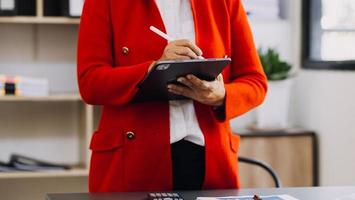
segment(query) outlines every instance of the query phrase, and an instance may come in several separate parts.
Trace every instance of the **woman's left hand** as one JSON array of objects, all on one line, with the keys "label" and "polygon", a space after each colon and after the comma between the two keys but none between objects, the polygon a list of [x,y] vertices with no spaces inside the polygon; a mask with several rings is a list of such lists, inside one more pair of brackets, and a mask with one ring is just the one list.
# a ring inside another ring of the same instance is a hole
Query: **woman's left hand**
[{"label": "woman's left hand", "polygon": [[226,94],[224,86],[223,76],[220,74],[215,80],[210,82],[202,80],[193,75],[188,75],[185,77],[178,78],[178,82],[186,86],[181,86],[173,84],[168,85],[168,91],[175,94],[184,96],[192,99],[204,104],[212,106],[217,106],[215,107],[222,106],[224,103]]}]

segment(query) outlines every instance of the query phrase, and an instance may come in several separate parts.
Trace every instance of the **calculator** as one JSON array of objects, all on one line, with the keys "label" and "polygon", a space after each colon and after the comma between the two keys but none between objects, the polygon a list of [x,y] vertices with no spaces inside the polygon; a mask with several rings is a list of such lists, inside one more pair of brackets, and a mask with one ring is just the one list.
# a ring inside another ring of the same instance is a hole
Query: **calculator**
[{"label": "calculator", "polygon": [[148,193],[148,200],[185,200],[177,193],[171,193],[167,192],[169,193]]}]

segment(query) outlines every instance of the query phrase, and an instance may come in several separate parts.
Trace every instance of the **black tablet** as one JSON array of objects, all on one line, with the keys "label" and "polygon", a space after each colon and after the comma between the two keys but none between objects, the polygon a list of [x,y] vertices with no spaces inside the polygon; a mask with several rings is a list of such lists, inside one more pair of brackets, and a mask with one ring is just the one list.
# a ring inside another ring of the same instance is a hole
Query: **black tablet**
[{"label": "black tablet", "polygon": [[215,59],[190,60],[182,61],[167,61],[157,62],[151,71],[147,75],[141,83],[137,86],[139,89],[133,100],[134,102],[161,101],[178,100],[187,99],[185,97],[168,92],[167,85],[171,83],[181,84],[177,82],[177,78],[192,74],[203,80],[209,81],[213,81],[222,71],[225,67],[231,63],[231,58],[220,58]]}]

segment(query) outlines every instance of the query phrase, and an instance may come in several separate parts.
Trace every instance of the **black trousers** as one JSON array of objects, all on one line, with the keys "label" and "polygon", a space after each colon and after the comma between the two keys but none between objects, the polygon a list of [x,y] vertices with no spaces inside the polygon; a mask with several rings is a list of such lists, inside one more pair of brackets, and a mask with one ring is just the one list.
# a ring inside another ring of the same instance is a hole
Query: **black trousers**
[{"label": "black trousers", "polygon": [[203,147],[185,140],[180,141],[172,144],[171,147],[172,158],[173,174],[173,190],[201,190],[203,185],[205,174],[205,148]]}]

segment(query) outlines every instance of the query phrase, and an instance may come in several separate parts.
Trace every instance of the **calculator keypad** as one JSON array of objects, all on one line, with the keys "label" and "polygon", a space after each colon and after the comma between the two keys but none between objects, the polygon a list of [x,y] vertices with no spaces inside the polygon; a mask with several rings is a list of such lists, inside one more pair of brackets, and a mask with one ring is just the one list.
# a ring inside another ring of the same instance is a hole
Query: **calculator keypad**
[{"label": "calculator keypad", "polygon": [[151,200],[185,200],[177,193],[149,193],[148,195],[148,199]]}]

